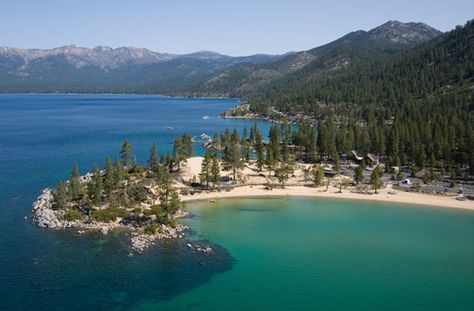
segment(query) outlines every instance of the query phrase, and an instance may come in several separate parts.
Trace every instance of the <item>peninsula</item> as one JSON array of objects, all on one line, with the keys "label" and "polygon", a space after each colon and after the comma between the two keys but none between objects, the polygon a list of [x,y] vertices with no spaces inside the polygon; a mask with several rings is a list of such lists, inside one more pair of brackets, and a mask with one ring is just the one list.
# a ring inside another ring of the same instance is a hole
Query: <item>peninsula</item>
[{"label": "peninsula", "polygon": [[[246,127],[241,134],[236,129],[214,134],[213,138],[204,133],[196,137],[186,133],[174,140],[173,153],[159,155],[156,144],[152,145],[146,167],[133,161],[133,146],[126,140],[123,144],[119,159],[106,158],[103,171],[95,164],[92,172],[80,176],[78,164],[74,164],[69,180],[59,182],[56,190],[45,189],[33,205],[34,220],[39,226],[54,229],[76,228],[80,231],[89,230],[98,230],[105,233],[114,228],[124,228],[132,231],[131,245],[134,250],[141,252],[156,240],[164,238],[183,238],[186,227],[176,222],[177,218],[187,216],[180,201],[201,200],[213,200],[218,198],[264,196],[306,196],[372,200],[469,209],[474,210],[473,196],[474,187],[467,183],[463,187],[459,181],[453,180],[432,168],[395,167],[383,162],[380,157],[372,154],[362,157],[355,150],[349,154],[329,156],[317,150],[314,128],[303,124],[296,131],[286,123],[271,125],[267,142],[256,124],[248,131]],[[194,157],[195,144],[202,144],[205,150],[204,157]],[[207,249],[197,246],[190,246],[201,249]]]},{"label": "peninsula", "polygon": [[[133,160],[133,150],[131,145],[126,139],[121,150],[121,157],[114,162],[109,157],[105,161],[105,169],[101,171],[96,164],[92,172],[81,176],[76,162],[73,166],[72,172],[68,181],[60,181],[56,190],[44,189],[33,205],[33,220],[41,227],[54,229],[77,228],[81,234],[84,230],[98,230],[105,234],[111,229],[118,228],[124,228],[132,231],[131,245],[133,250],[141,252],[157,239],[166,238],[181,238],[187,227],[176,223],[176,218],[186,216],[181,207],[178,193],[174,187],[174,178],[172,174],[174,169],[174,162],[169,155],[164,160],[164,164],[159,162],[156,144],[152,146],[147,167],[141,166]],[[184,135],[174,142],[183,154],[192,154],[192,143],[190,135]]]}]

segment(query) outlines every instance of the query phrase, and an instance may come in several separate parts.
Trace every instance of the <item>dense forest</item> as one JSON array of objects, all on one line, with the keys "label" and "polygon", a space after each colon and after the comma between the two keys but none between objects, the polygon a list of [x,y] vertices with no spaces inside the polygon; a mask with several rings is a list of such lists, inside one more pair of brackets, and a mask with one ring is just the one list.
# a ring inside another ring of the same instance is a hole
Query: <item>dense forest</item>
[{"label": "dense forest", "polygon": [[[314,74],[314,69],[307,68],[244,95],[250,104],[251,110],[263,115],[271,114],[271,107],[290,116],[304,115],[318,125],[319,152],[330,156],[355,150],[362,153],[371,152],[386,156],[390,165],[410,165],[419,169],[429,166],[457,171],[468,166],[472,176],[474,169],[474,21],[470,22],[419,46],[391,57],[376,57],[372,59],[365,49],[347,45],[336,51],[337,55],[327,55],[327,59],[357,60],[345,70],[336,70],[330,74]],[[324,56],[318,62],[325,62]]]}]

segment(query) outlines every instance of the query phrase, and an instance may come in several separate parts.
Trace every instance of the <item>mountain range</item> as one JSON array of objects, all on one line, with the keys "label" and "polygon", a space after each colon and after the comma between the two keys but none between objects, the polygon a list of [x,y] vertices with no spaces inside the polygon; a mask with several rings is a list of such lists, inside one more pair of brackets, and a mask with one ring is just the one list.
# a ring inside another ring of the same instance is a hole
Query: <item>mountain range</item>
[{"label": "mountain range", "polygon": [[0,47],[0,92],[87,92],[96,93],[105,92],[128,93],[158,93],[175,95],[222,96],[240,96],[260,86],[269,84],[303,70],[310,70],[312,75],[347,68],[354,60],[342,53],[345,47],[351,46],[372,51],[370,57],[382,57],[410,49],[441,34],[441,32],[423,23],[403,23],[396,21],[390,21],[369,31],[356,31],[326,45],[306,51],[289,53],[282,55],[269,55],[261,54],[239,57],[232,57],[209,51],[203,51],[182,55],[155,52],[144,48],[126,47],[114,48],[99,46],[92,49],[71,45],[50,49],[24,49],[5,47]]},{"label": "mountain range", "polygon": [[209,51],[202,51],[190,54],[180,55],[155,52],[144,48],[128,47],[113,48],[101,46],[92,49],[71,45],[50,49],[24,49],[4,47],[0,47],[0,91],[7,92],[150,92],[165,91],[169,89],[186,86],[209,77],[215,72],[243,62],[256,64],[280,59],[284,55],[268,55],[262,54],[240,57],[232,57]]},{"label": "mountain range", "polygon": [[259,64],[240,64],[227,69],[210,79],[195,87],[196,95],[204,95],[238,97],[245,96],[248,92],[282,79],[293,79],[297,73],[304,74],[306,80],[316,75],[333,73],[339,70],[347,69],[355,63],[363,60],[372,61],[382,57],[387,57],[410,49],[439,36],[441,32],[423,23],[402,23],[398,21],[390,21],[369,31],[358,31],[352,32],[328,44],[313,49],[292,54],[276,61]]}]

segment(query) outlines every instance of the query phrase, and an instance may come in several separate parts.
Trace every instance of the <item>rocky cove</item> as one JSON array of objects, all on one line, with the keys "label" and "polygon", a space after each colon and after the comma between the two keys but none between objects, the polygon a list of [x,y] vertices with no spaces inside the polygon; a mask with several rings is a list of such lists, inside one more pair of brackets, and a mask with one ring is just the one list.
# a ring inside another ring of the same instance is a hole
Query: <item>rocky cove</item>
[{"label": "rocky cove", "polygon": [[[154,232],[149,232],[146,228],[148,221],[143,223],[130,221],[130,217],[119,218],[113,222],[100,222],[92,220],[87,216],[77,220],[68,220],[64,218],[65,210],[54,210],[54,195],[52,189],[46,188],[33,204],[32,210],[33,214],[33,221],[40,227],[53,230],[76,229],[81,234],[91,231],[96,231],[106,235],[111,230],[120,228],[125,229],[130,231],[130,242],[131,248],[134,252],[141,253],[160,239],[186,239],[185,233],[188,227],[178,223],[174,226],[162,224],[158,225]],[[188,243],[189,248],[208,253],[213,250],[209,247],[205,247],[195,244]],[[180,209],[173,214],[173,219],[182,218],[188,216],[188,213]]]}]

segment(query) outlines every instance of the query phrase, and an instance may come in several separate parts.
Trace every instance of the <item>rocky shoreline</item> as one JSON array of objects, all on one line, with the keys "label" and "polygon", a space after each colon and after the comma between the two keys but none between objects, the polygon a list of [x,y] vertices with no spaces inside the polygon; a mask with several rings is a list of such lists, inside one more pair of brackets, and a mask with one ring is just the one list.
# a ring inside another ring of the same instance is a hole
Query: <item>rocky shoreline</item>
[{"label": "rocky shoreline", "polygon": [[177,239],[181,239],[185,238],[184,233],[189,227],[179,224],[174,228],[169,226],[161,225],[160,230],[155,234],[151,235],[143,233],[136,231],[132,232],[132,236],[130,240],[132,249],[137,253],[141,253],[150,246],[154,245],[157,240],[164,239],[170,239],[174,238]]},{"label": "rocky shoreline", "polygon": [[[86,220],[79,220],[69,221],[63,218],[65,210],[53,210],[54,197],[52,189],[46,188],[33,204],[32,208],[33,220],[39,227],[55,230],[63,230],[68,228],[79,229],[78,233],[84,233],[88,231],[97,231],[107,235],[110,230],[121,228],[131,231],[131,237],[130,241],[132,250],[138,253],[141,253],[150,246],[154,245],[157,240],[164,239],[185,239],[184,232],[189,228],[181,223],[173,227],[162,224],[157,229],[155,234],[150,234],[144,233],[144,228],[123,224],[120,219],[114,222],[108,223]],[[174,218],[182,218],[188,216],[187,211],[179,210],[175,213]]]},{"label": "rocky shoreline", "polygon": [[264,115],[259,113],[251,112],[249,104],[240,104],[242,105],[235,106],[226,111],[221,114],[221,117],[225,119],[247,119],[267,121],[277,123],[283,123],[287,122],[292,123],[296,123],[298,120],[272,108],[271,115]]}]

